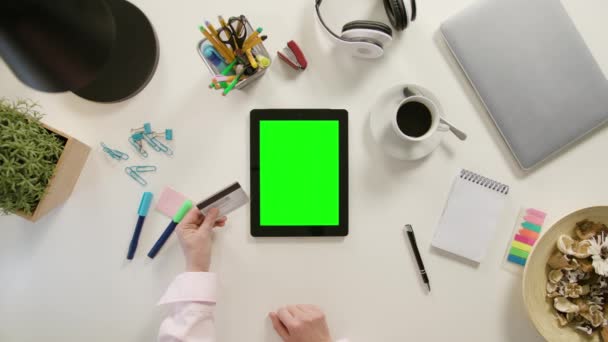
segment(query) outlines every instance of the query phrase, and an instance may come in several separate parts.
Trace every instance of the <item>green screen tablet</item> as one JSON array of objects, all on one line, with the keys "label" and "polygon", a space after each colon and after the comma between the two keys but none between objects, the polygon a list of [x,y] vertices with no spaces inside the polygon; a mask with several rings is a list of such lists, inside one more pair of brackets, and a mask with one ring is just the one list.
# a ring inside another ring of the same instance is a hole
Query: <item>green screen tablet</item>
[{"label": "green screen tablet", "polygon": [[251,112],[251,130],[252,232],[253,236],[338,236],[347,234],[347,211],[348,207],[347,185],[348,171],[347,144],[347,112],[342,110],[278,110],[255,110]]}]

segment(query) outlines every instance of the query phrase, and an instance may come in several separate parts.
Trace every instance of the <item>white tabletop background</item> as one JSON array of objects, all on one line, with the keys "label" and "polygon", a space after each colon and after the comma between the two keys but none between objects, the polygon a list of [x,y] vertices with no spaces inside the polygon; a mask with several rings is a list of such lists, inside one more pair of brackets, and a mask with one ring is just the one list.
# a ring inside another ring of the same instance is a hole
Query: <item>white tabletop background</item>
[{"label": "white tabletop background", "polygon": [[[249,110],[256,108],[346,108],[350,117],[350,235],[345,238],[292,238],[254,239],[249,234],[249,209],[242,208],[229,217],[229,225],[215,236],[212,270],[219,273],[221,290],[216,315],[218,341],[278,341],[266,316],[269,311],[290,303],[316,303],[326,310],[334,337],[349,337],[354,341],[542,341],[527,317],[521,294],[521,278],[500,268],[520,206],[533,206],[549,211],[552,221],[578,208],[607,203],[606,183],[608,130],[602,129],[528,175],[520,171],[488,115],[438,37],[438,25],[473,1],[419,0],[419,17],[412,28],[398,35],[383,59],[375,61],[356,60],[340,54],[315,21],[312,0],[284,1],[133,1],[149,16],[159,37],[161,55],[157,72],[145,90],[131,100],[111,105],[88,102],[70,93],[46,94],[30,89],[18,81],[4,63],[0,63],[0,95],[10,98],[31,98],[40,102],[48,116],[43,120],[94,147],[72,196],[65,204],[34,224],[13,216],[0,218],[0,341],[154,341],[165,310],[154,305],[174,277],[185,269],[177,239],[173,237],[154,261],[145,255],[170,220],[153,211],[148,215],[135,260],[126,263],[125,256],[136,218],[142,190],[153,191],[157,198],[164,186],[171,186],[198,201],[237,179],[249,191]],[[245,92],[235,92],[226,97],[208,89],[209,76],[194,48],[201,36],[196,27],[205,19],[244,13],[270,36],[265,44],[273,54],[291,39],[297,40],[310,61],[304,73],[296,73],[277,60],[264,78]],[[384,155],[371,137],[367,116],[373,100],[389,86],[403,82],[419,84],[432,90],[439,98],[450,120],[470,135],[465,143],[450,135],[431,157],[416,163],[398,161]],[[430,244],[456,171],[462,166],[510,184],[512,191],[507,209],[483,262],[476,268],[432,250]],[[563,0],[604,71],[608,70],[607,22],[608,2]],[[153,152],[148,160],[140,160],[127,142],[129,129],[140,126],[150,121],[154,128],[174,128],[176,153],[172,159]],[[388,22],[380,1],[324,0],[323,12],[329,25],[337,30],[349,20],[369,18]],[[404,223],[413,223],[434,291],[429,295],[423,290],[416,266],[401,230]],[[158,174],[146,175],[151,183],[144,189],[122,172],[125,164],[157,164]],[[100,150],[99,141],[131,153],[131,161],[119,164],[109,161]]]}]

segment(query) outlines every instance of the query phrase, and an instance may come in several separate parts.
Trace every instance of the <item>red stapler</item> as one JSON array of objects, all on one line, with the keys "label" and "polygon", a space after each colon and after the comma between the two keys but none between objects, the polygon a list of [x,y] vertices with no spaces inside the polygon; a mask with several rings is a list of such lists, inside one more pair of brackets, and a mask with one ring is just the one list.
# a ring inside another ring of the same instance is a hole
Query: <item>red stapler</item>
[{"label": "red stapler", "polygon": [[277,53],[280,59],[286,63],[293,68],[301,71],[306,69],[308,63],[303,53],[298,45],[292,40],[287,43],[287,47],[284,48],[283,51],[278,51]]}]

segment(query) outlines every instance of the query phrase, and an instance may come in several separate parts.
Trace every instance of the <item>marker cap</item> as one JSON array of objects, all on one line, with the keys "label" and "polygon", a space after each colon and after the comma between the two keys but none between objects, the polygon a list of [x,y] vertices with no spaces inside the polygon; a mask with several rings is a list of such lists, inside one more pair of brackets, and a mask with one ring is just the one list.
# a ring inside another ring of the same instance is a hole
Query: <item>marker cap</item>
[{"label": "marker cap", "polygon": [[186,200],[182,205],[180,208],[176,213],[173,218],[173,222],[177,223],[181,222],[183,218],[193,206],[193,204],[191,200]]},{"label": "marker cap", "polygon": [[150,206],[152,201],[153,195],[151,192],[144,192],[142,196],[142,197],[138,211],[138,215],[141,216],[147,216]]}]

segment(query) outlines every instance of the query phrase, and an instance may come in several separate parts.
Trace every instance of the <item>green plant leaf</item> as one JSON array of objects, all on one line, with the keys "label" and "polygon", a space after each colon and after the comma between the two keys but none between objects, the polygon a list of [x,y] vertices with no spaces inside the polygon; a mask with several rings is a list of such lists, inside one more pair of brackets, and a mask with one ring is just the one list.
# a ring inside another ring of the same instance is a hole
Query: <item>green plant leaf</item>
[{"label": "green plant leaf", "polygon": [[22,100],[10,101],[0,97],[0,214],[4,215],[19,212],[30,214],[34,212],[43,195],[66,143],[64,138],[44,128],[40,122],[43,114],[38,111],[39,106],[31,100]]}]

